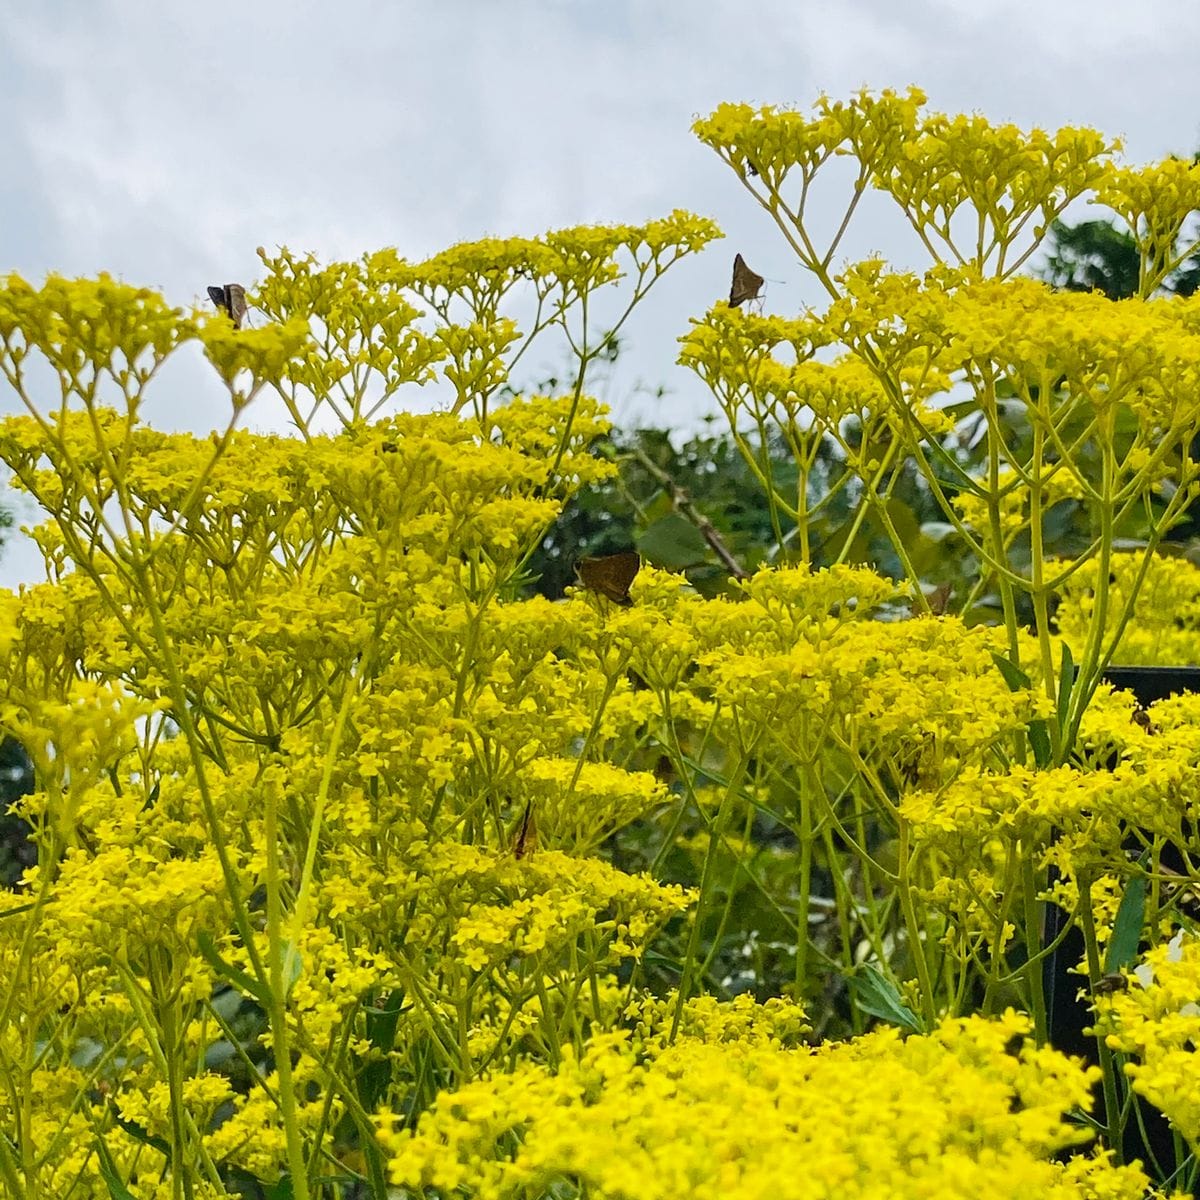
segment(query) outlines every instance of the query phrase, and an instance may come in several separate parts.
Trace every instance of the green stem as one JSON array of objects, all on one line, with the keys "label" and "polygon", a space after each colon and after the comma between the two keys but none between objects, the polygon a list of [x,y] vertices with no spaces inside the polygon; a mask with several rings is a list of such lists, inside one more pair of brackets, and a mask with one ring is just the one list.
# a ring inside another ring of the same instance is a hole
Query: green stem
[{"label": "green stem", "polygon": [[912,863],[909,842],[910,836],[909,823],[901,818],[899,825],[899,875],[898,890],[912,957],[916,968],[921,991],[922,1011],[927,1025],[932,1026],[936,1019],[936,1004],[932,981],[925,957],[921,926],[918,920],[910,877]]},{"label": "green stem", "polygon": [[722,797],[711,831],[701,878],[700,894],[697,900],[695,914],[684,958],[676,1004],[668,1041],[673,1042],[677,1035],[683,1010],[693,985],[703,924],[715,884],[716,866],[720,848],[731,814],[733,800],[749,761],[749,751],[745,751],[738,761]]},{"label": "green stem", "polygon": [[168,1101],[171,1129],[171,1161],[172,1193],[177,1196],[182,1193],[188,1200],[193,1200],[192,1173],[185,1129],[185,1108],[179,1057],[181,1048],[177,1007],[178,1003],[178,992],[160,972],[154,971],[151,976],[153,994],[158,1001],[158,1022],[161,1029],[168,1088]]},{"label": "green stem", "polygon": [[292,1073],[290,1039],[287,1023],[286,1001],[288,982],[284,972],[285,957],[283,944],[282,873],[279,858],[279,833],[277,825],[277,800],[272,790],[267,788],[264,807],[264,834],[266,854],[266,897],[269,983],[268,1004],[271,1027],[273,1056],[278,1080],[278,1102],[285,1134],[286,1156],[295,1200],[308,1200],[309,1191],[303,1144],[300,1136],[294,1079]]},{"label": "green stem", "polygon": [[1039,1045],[1044,1045],[1048,1038],[1048,1024],[1044,990],[1043,965],[1037,953],[1029,953],[1033,947],[1040,946],[1042,938],[1042,924],[1038,901],[1038,889],[1035,875],[1034,856],[1031,849],[1021,856],[1022,870],[1022,885],[1025,931],[1025,941],[1027,953],[1026,975],[1029,991],[1031,1014],[1034,1020],[1035,1034]]},{"label": "green stem", "polygon": [[1110,578],[1113,534],[1113,503],[1115,463],[1112,442],[1112,423],[1110,419],[1102,430],[1099,438],[1102,460],[1101,500],[1098,506],[1099,533],[1095,585],[1095,600],[1083,655],[1078,667],[1076,687],[1072,691],[1068,707],[1067,729],[1063,733],[1064,743],[1063,754],[1070,754],[1083,714],[1103,670],[1103,649],[1111,589]]},{"label": "green stem", "polygon": [[[1051,640],[1050,620],[1044,567],[1043,496],[1042,472],[1045,434],[1040,415],[1033,418],[1033,446],[1030,468],[1031,599],[1033,604],[1035,632],[1038,639],[1045,693],[1053,705],[1057,696],[1055,666]],[[1064,761],[1064,732],[1056,721],[1048,721],[1048,726],[1051,740],[1052,762],[1057,765]],[[1050,381],[1043,379],[1039,395],[1044,395]]]},{"label": "green stem", "polygon": [[8,1195],[14,1200],[26,1200],[27,1194],[18,1173],[17,1163],[14,1157],[12,1147],[6,1134],[0,1130],[0,1178],[3,1178],[8,1190]]},{"label": "green stem", "polygon": [[[1105,1127],[1108,1146],[1118,1164],[1124,1163],[1121,1113],[1114,1057],[1103,1036],[1097,1036],[1096,1041],[1101,1069],[1105,1108]],[[1091,880],[1082,876],[1078,881],[1080,900],[1079,910],[1087,957],[1089,990],[1101,979],[1101,962],[1090,893]]]},{"label": "green stem", "polygon": [[814,841],[812,823],[813,802],[821,783],[811,759],[802,770],[799,794],[798,830],[800,859],[799,868],[799,892],[797,904],[794,979],[797,1002],[803,996],[808,970],[809,927],[808,922],[812,888],[813,848]]}]

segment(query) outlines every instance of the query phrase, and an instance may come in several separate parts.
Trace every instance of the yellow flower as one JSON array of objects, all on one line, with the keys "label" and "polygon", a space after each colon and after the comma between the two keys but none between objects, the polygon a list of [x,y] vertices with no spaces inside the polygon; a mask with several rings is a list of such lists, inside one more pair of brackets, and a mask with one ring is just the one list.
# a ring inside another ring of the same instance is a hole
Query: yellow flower
[{"label": "yellow flower", "polygon": [[943,1024],[932,1035],[901,1041],[892,1030],[820,1049],[782,1049],[767,1042],[687,1035],[643,1057],[622,1033],[594,1037],[579,1057],[568,1051],[556,1071],[527,1064],[442,1094],[411,1133],[386,1112],[377,1117],[378,1138],[388,1154],[390,1179],[397,1187],[453,1189],[472,1197],[499,1197],[520,1189],[546,1191],[569,1181],[599,1194],[651,1200],[682,1195],[825,1197],[960,1197],[965,1195],[1140,1198],[1147,1183],[1140,1170],[1115,1166],[1107,1156],[1078,1154],[1065,1165],[1052,1157],[1088,1136],[1064,1116],[1074,1105],[1088,1106],[1092,1076],[1053,1050],[1037,1050],[1028,1039],[1029,1022],[1011,1012],[993,1023],[976,1018]]}]

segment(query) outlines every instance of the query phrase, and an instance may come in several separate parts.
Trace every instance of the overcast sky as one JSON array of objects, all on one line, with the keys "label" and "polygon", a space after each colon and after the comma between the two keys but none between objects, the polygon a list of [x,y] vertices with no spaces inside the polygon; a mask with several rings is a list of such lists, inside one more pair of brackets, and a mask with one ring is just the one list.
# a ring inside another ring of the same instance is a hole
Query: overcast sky
[{"label": "overcast sky", "polygon": [[[1090,125],[1124,139],[1129,161],[1152,160],[1200,147],[1200,5],[1194,0],[825,0],[517,0],[431,3],[275,0],[159,4],[126,0],[0,1],[0,273],[13,269],[36,283],[49,271],[85,276],[104,270],[132,283],[156,286],[175,304],[199,303],[207,283],[256,278],[255,246],[286,246],[332,260],[391,245],[412,260],[482,235],[530,234],[578,223],[646,220],[680,207],[716,218],[729,238],[675,268],[638,313],[626,357],[606,396],[624,421],[692,428],[711,406],[693,379],[674,364],[676,339],[692,316],[726,293],[735,249],[769,279],[768,307],[790,313],[815,299],[767,218],[718,159],[689,133],[690,121],[726,100],[807,107],[821,91],[840,98],[859,88],[922,86],[932,108],[1032,126]],[[203,432],[223,420],[225,400],[214,379],[182,377],[156,423]],[[878,250],[907,266],[908,242],[883,210],[872,209],[845,250],[851,259]],[[0,555],[0,586],[41,577],[37,556],[14,537]],[[274,410],[249,413],[252,427],[283,426]],[[0,392],[0,413],[16,411],[12,396]],[[669,395],[653,402],[646,389],[663,384]]]}]

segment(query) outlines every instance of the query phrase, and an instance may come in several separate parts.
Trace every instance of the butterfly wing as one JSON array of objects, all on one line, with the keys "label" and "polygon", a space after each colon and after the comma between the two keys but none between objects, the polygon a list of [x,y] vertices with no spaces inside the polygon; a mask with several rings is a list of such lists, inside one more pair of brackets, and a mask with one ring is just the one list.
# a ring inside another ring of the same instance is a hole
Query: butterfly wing
[{"label": "butterfly wing", "polygon": [[614,555],[584,558],[576,565],[576,571],[583,586],[619,605],[625,606],[631,604],[630,588],[641,566],[641,557],[635,550]]},{"label": "butterfly wing", "polygon": [[223,286],[212,285],[207,288],[208,295],[215,305],[230,317],[235,329],[240,329],[248,308],[245,296],[245,289],[241,284],[230,283]]},{"label": "butterfly wing", "polygon": [[751,270],[739,252],[735,257],[729,301],[730,306],[736,307],[745,301],[757,299],[764,283],[764,278]]},{"label": "butterfly wing", "polygon": [[245,290],[242,285],[235,283],[230,283],[225,286],[225,293],[227,301],[227,310],[233,322],[235,329],[240,329],[247,311],[247,303],[245,297]]}]

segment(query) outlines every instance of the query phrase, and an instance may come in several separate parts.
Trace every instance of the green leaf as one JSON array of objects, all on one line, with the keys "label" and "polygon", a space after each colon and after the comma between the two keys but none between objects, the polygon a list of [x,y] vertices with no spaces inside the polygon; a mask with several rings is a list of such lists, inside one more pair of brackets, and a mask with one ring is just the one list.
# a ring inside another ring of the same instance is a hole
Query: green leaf
[{"label": "green leaf", "polygon": [[1059,729],[1065,734],[1067,718],[1071,695],[1074,685],[1076,672],[1070,648],[1064,640],[1062,647],[1057,705],[1057,712]]},{"label": "green leaf", "polygon": [[93,1066],[103,1055],[105,1051],[105,1044],[92,1038],[82,1037],[76,1040],[70,1054],[71,1065],[81,1070],[86,1070]]},{"label": "green leaf", "polygon": [[[1051,741],[1048,728],[1045,720],[1039,719],[1030,722],[1027,728],[1027,734],[1034,756],[1036,764],[1039,768],[1048,766],[1052,759]],[[1014,692],[1030,689],[1032,685],[1030,677],[1008,658],[992,650],[992,658],[1010,690]]]},{"label": "green leaf", "polygon": [[710,553],[708,544],[696,526],[678,514],[673,512],[651,524],[636,540],[639,551],[649,560],[669,570],[676,570],[699,564],[706,561]]},{"label": "green leaf", "polygon": [[938,405],[939,415],[947,416],[954,420],[958,420],[965,416],[976,415],[979,411],[979,401],[973,397],[971,398],[957,401],[943,405]]},{"label": "green leaf", "polygon": [[100,1174],[106,1185],[111,1200],[136,1200],[136,1198],[123,1182],[111,1154],[102,1138],[97,1135],[96,1144],[96,1150]]},{"label": "green leaf", "polygon": [[372,1048],[386,1055],[393,1049],[396,1031],[404,1000],[404,992],[399,988],[393,988],[381,1006],[365,1008],[367,1039]]},{"label": "green leaf", "polygon": [[144,1127],[137,1123],[123,1117],[116,1111],[115,1106],[110,1105],[112,1118],[121,1129],[136,1140],[157,1150],[169,1160],[171,1156],[171,1148],[168,1142],[159,1136],[150,1134]]},{"label": "green leaf", "polygon": [[1010,690],[1014,692],[1029,689],[1031,685],[1030,677],[1018,667],[1010,659],[992,650],[992,658]]},{"label": "green leaf", "polygon": [[243,1001],[243,994],[234,987],[226,987],[214,994],[209,1003],[212,1009],[223,1019],[228,1023],[233,1021]]},{"label": "green leaf", "polygon": [[153,808],[157,802],[160,794],[161,786],[161,780],[155,782],[155,783],[142,807],[143,812],[147,811]]},{"label": "green leaf", "polygon": [[296,947],[294,941],[289,940],[284,944],[282,969],[285,1000],[291,993],[302,972],[302,956]]},{"label": "green leaf", "polygon": [[402,989],[396,988],[389,993],[381,1007],[365,1007],[367,1041],[380,1056],[365,1064],[358,1074],[359,1099],[363,1108],[371,1112],[379,1105],[391,1081],[392,1071],[392,1062],[389,1056],[395,1044],[395,1035],[405,998]]},{"label": "green leaf", "polygon": [[1114,973],[1128,968],[1136,958],[1144,921],[1146,887],[1147,881],[1145,875],[1139,874],[1129,880],[1121,900],[1114,923],[1112,936],[1108,946],[1105,962],[1105,973]]},{"label": "green leaf", "polygon": [[868,964],[847,976],[850,989],[856,1004],[862,1011],[893,1024],[918,1032],[923,1032],[923,1025],[919,1018],[903,1003],[895,986],[874,964]]},{"label": "green leaf", "polygon": [[201,931],[198,936],[198,944],[201,954],[217,974],[257,1001],[264,1008],[268,1007],[265,991],[253,978],[244,971],[226,962],[220,955],[210,934]]},{"label": "green leaf", "polygon": [[958,532],[952,524],[939,521],[925,521],[920,527],[920,534],[934,543],[941,543]]},{"label": "green leaf", "polygon": [[1046,721],[1042,718],[1030,722],[1027,727],[1027,735],[1034,754],[1035,763],[1038,768],[1044,768],[1050,765],[1052,758],[1052,746]]}]

